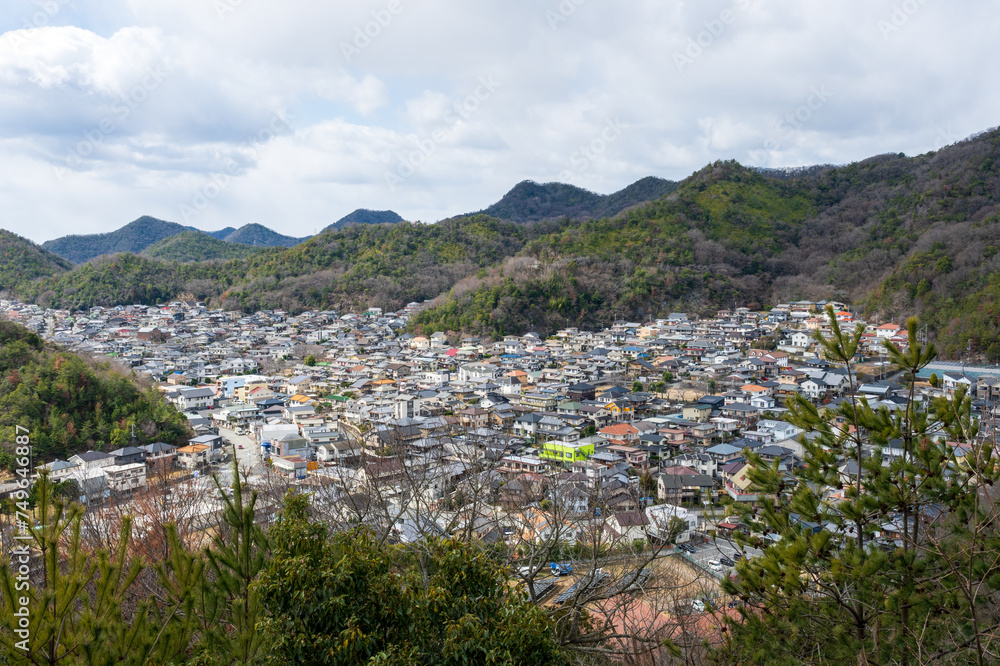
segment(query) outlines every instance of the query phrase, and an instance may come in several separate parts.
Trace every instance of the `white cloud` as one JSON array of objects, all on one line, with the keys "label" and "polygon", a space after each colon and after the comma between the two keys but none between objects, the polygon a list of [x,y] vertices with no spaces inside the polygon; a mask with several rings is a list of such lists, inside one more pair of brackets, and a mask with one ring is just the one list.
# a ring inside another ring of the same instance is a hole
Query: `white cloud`
[{"label": "white cloud", "polygon": [[[206,191],[211,193],[190,223],[207,228],[256,221],[302,236],[357,207],[393,208],[406,217],[426,221],[486,207],[521,179],[554,180],[565,175],[576,184],[607,193],[648,174],[680,179],[717,158],[774,166],[857,160],[881,152],[923,152],[999,123],[998,63],[991,50],[1000,19],[989,0],[970,0],[958,8],[928,0],[899,16],[889,0],[804,3],[794,0],[726,0],[608,3],[591,0],[513,0],[500,5],[441,0],[402,0],[389,20],[389,0],[330,3],[295,0],[280,5],[243,0],[198,1],[194,0],[76,0],[28,31],[36,5],[21,1],[0,11],[0,24],[12,29],[0,38],[0,157],[13,175],[0,189],[7,228],[40,241],[70,232],[107,231],[145,213],[182,221],[182,209]],[[609,121],[628,125],[612,142],[598,142]],[[580,151],[591,144],[602,149],[583,159]],[[817,88],[829,91],[820,105],[812,96]],[[386,175],[408,175],[391,188]],[[218,194],[213,178],[227,180]],[[346,57],[343,44],[358,50]]]}]

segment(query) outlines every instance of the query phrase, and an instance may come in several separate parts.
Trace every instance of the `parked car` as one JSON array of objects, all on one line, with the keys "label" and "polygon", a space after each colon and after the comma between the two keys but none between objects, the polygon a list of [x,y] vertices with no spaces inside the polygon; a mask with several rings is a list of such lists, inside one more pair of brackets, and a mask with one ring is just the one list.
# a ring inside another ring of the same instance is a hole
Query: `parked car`
[{"label": "parked car", "polygon": [[722,567],[721,563],[717,560],[709,560],[707,563],[710,568],[715,571],[721,571]]},{"label": "parked car", "polygon": [[720,559],[721,564],[725,565],[726,566],[734,566],[735,562],[727,556],[722,556]]},{"label": "parked car", "polygon": [[552,575],[559,576],[568,575],[572,573],[572,569],[570,563],[557,563],[553,562],[549,564]]}]

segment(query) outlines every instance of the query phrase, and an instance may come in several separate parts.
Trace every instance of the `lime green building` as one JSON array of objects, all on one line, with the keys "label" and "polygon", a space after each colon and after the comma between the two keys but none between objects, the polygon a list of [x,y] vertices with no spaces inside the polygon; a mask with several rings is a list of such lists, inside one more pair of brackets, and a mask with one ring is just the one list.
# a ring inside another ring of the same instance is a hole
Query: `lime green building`
[{"label": "lime green building", "polygon": [[554,441],[548,441],[544,443],[543,448],[539,455],[543,459],[568,463],[585,460],[595,453],[595,448],[594,443]]}]

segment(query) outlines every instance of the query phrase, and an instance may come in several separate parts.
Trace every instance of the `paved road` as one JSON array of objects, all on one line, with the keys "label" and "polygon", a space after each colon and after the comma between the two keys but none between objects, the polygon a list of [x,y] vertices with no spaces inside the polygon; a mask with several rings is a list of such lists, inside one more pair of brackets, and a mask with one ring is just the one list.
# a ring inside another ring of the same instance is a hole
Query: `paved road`
[{"label": "paved road", "polygon": [[[710,570],[708,563],[711,560],[719,561],[720,557],[724,555],[733,558],[738,549],[724,538],[720,537],[713,543],[702,543],[695,545],[696,552],[685,556],[695,561],[704,568]],[[721,578],[729,575],[735,567],[723,565],[721,571],[712,571],[715,575]],[[759,550],[747,547],[745,556],[754,557],[763,554]]]},{"label": "paved road", "polygon": [[[233,430],[223,427],[219,427],[219,434],[228,442],[236,446],[236,455],[240,469],[249,468],[253,474],[261,474],[263,470],[259,446],[250,437],[236,434]],[[242,445],[242,450],[238,447]]]}]

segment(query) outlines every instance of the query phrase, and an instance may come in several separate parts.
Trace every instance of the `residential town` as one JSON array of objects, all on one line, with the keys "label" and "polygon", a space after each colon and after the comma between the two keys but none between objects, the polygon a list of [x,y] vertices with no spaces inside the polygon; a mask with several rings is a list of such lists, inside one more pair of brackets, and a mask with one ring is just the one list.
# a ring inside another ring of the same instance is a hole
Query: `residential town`
[{"label": "residential town", "polygon": [[[195,436],[180,448],[164,443],[80,452],[42,465],[53,480],[76,479],[83,502],[94,506],[144,487],[153,475],[183,473],[190,479],[221,468],[234,455],[251,476],[273,475],[289,484],[331,489],[330,502],[346,500],[377,483],[387,500],[405,506],[415,495],[432,508],[452,505],[473,476],[489,488],[488,504],[525,514],[548,502],[564,508],[567,515],[601,520],[601,529],[618,539],[688,541],[707,528],[734,529],[723,517],[706,526],[711,507],[725,497],[737,502],[757,502],[747,472],[746,449],[790,472],[803,460],[802,430],[783,420],[785,398],[797,393],[820,405],[858,397],[893,411],[905,403],[905,389],[885,366],[883,341],[906,348],[907,330],[894,323],[859,322],[843,303],[803,302],[780,304],[767,311],[723,310],[707,320],[679,313],[649,322],[618,322],[603,331],[561,330],[546,339],[532,332],[495,341],[436,333],[426,336],[406,332],[409,319],[420,303],[389,314],[374,308],[363,313],[261,311],[250,315],[209,309],[195,302],[65,311],[0,300],[2,315],[73,351],[109,357],[153,383],[188,418]],[[917,388],[926,395],[951,394],[960,386],[973,391],[977,410],[987,409],[1000,394],[1000,369],[941,362],[930,365]],[[822,359],[814,334],[828,332],[827,305],[844,329],[866,326],[857,362],[862,374],[852,383],[845,369]],[[410,507],[392,528],[400,540],[414,539],[428,515]],[[541,515],[525,519],[516,538],[552,529]],[[675,516],[686,523],[680,534],[664,535],[666,521]],[[891,445],[868,453],[890,460],[899,452]],[[844,461],[842,472],[848,478],[852,463]],[[514,538],[505,530],[495,538]]]}]

